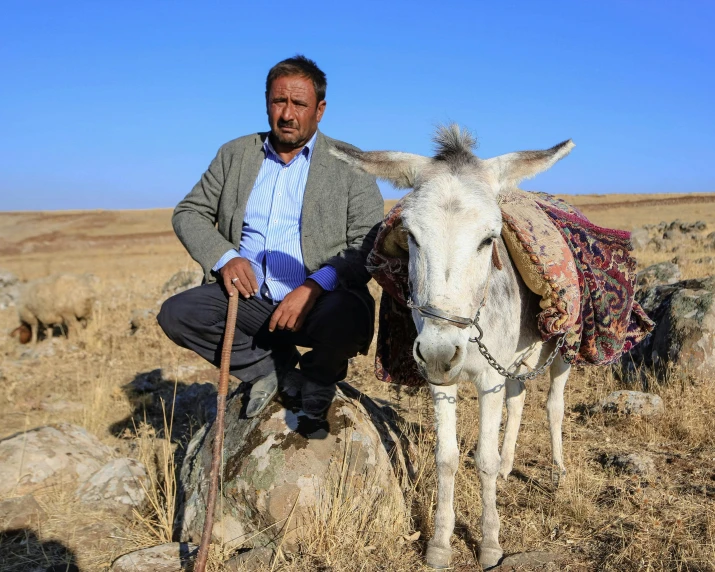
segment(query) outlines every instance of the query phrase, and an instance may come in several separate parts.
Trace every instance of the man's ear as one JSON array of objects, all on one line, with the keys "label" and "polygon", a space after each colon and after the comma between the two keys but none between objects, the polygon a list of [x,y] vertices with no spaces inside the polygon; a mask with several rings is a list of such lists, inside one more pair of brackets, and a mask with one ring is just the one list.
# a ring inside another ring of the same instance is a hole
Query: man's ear
[{"label": "man's ear", "polygon": [[317,105],[317,115],[316,113],[318,123],[320,122],[322,118],[327,104],[326,100],[321,100]]},{"label": "man's ear", "polygon": [[501,189],[516,187],[522,180],[530,178],[548,169],[571,152],[575,145],[571,140],[567,140],[547,150],[515,152],[483,160],[483,164],[492,170],[498,181]]}]

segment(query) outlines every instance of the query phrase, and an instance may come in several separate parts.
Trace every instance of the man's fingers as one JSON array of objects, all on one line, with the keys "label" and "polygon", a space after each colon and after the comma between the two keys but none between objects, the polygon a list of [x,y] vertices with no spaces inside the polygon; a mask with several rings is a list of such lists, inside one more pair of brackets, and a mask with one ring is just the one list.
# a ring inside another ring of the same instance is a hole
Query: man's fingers
[{"label": "man's fingers", "polygon": [[293,314],[289,315],[285,325],[285,328],[291,331],[295,331],[297,329],[296,326],[299,318],[299,314]]},{"label": "man's fingers", "polygon": [[232,286],[232,282],[228,275],[229,274],[224,274],[223,277],[224,285],[226,290],[230,297],[234,295],[234,290]]},{"label": "man's fingers", "polygon": [[251,290],[254,294],[258,294],[259,290],[257,281],[255,277],[255,274],[249,263],[245,269],[245,273],[248,279]]},{"label": "man's fingers", "polygon": [[248,279],[244,273],[239,269],[237,278],[235,284],[243,296],[247,298],[253,296],[253,290]]},{"label": "man's fingers", "polygon": [[271,317],[268,328],[270,332],[273,332],[275,329],[279,319],[282,312],[282,311],[279,306],[274,312]]}]

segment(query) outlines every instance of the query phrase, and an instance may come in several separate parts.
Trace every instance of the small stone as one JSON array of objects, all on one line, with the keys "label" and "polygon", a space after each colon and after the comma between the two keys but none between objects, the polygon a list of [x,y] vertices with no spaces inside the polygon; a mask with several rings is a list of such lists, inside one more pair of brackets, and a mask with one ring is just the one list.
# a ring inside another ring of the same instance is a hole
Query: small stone
[{"label": "small stone", "polygon": [[619,454],[608,454],[604,453],[599,456],[598,461],[602,464],[604,468],[613,468],[624,473],[645,476],[652,474],[655,470],[655,465],[653,459],[648,455],[641,453]]},{"label": "small stone", "polygon": [[526,552],[509,555],[503,558],[498,567],[492,570],[505,571],[516,568],[524,570],[537,570],[542,567],[545,567],[553,563],[561,562],[564,558],[564,555],[558,553],[542,551],[535,551],[531,552]]},{"label": "small stone", "polygon": [[223,563],[223,569],[232,572],[241,572],[264,568],[271,565],[276,553],[271,548],[265,547],[258,547],[238,554]]},{"label": "small stone", "polygon": [[650,236],[648,230],[644,228],[635,228],[631,233],[631,243],[634,249],[638,250],[642,250],[646,248],[650,240]]},{"label": "small stone", "polygon": [[84,409],[81,403],[70,402],[63,400],[57,401],[44,401],[40,403],[40,409],[44,411],[56,413],[61,412],[67,412],[80,411]]},{"label": "small stone", "polygon": [[660,414],[664,411],[664,405],[660,396],[654,394],[628,390],[620,390],[612,393],[600,402],[591,408],[592,413],[600,412],[624,414],[629,415],[639,415],[644,417],[648,417]]},{"label": "small stone", "polygon": [[130,458],[122,458],[112,460],[106,464],[79,486],[76,494],[83,503],[115,512],[131,514],[133,508],[140,508],[145,503],[147,496],[146,492],[150,484],[145,466],[138,461]]},{"label": "small stone", "polygon": [[162,287],[162,296],[160,302],[174,295],[193,287],[200,285],[203,278],[203,273],[198,270],[182,270],[175,273]]},{"label": "small stone", "polygon": [[4,531],[28,528],[37,528],[46,517],[46,513],[40,506],[32,495],[28,494],[21,497],[12,498],[0,501],[0,531]]},{"label": "small stone", "polygon": [[135,551],[124,555],[115,560],[110,568],[111,572],[178,572],[192,569],[197,547],[191,544],[174,542]]}]

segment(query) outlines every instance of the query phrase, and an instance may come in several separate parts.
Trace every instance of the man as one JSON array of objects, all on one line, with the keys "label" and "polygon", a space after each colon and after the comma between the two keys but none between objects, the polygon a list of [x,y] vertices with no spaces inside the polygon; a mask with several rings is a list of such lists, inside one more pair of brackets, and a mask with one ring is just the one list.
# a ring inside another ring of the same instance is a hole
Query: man
[{"label": "man", "polygon": [[[288,376],[300,389],[304,413],[316,419],[323,418],[334,396],[335,384],[346,377],[348,360],[370,346],[374,321],[374,303],[365,285],[370,280],[364,264],[383,214],[383,201],[374,178],[355,172],[328,152],[334,142],[317,129],[325,110],[326,77],[313,61],[299,55],[280,62],[269,71],[266,82],[266,102],[270,131],[241,137],[223,145],[202,178],[174,210],[173,225],[177,236],[205,272],[205,284],[167,299],[157,320],[169,338],[219,366],[228,299],[234,284],[240,296],[235,336],[231,357],[231,374],[252,385],[246,416],[257,416],[275,396],[280,382]],[[295,346],[312,348],[301,356]],[[293,369],[299,361],[300,371]]]}]

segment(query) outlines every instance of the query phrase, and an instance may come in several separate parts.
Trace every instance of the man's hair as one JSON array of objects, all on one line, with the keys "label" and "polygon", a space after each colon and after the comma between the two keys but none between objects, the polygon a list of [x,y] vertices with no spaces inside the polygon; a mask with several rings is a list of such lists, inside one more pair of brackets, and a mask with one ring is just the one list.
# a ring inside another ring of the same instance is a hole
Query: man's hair
[{"label": "man's hair", "polygon": [[266,96],[267,98],[273,81],[279,77],[292,76],[300,76],[310,80],[313,84],[314,89],[317,97],[317,102],[324,100],[327,86],[327,81],[325,73],[320,69],[314,61],[298,53],[296,56],[283,60],[272,67],[268,73],[266,81]]}]

